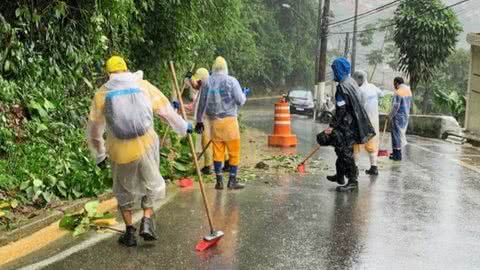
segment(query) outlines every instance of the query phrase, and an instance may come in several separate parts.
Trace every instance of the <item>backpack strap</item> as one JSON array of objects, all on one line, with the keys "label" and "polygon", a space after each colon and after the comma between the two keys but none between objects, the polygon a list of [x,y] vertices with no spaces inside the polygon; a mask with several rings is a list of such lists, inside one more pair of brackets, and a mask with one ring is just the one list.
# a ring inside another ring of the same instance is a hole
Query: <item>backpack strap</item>
[{"label": "backpack strap", "polygon": [[117,96],[129,95],[133,94],[140,93],[140,89],[136,88],[131,88],[131,89],[113,90],[108,91],[106,95],[106,98],[107,100]]}]

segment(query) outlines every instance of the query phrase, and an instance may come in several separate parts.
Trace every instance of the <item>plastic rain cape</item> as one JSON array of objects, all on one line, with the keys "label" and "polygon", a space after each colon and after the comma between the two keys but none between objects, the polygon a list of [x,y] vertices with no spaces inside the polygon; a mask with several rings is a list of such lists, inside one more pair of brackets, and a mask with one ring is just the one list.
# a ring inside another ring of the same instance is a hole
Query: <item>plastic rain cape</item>
[{"label": "plastic rain cape", "polygon": [[[126,72],[110,74],[110,80],[97,91],[92,101],[87,129],[87,139],[91,150],[98,163],[104,160],[107,156],[111,163],[113,179],[113,190],[117,198],[120,207],[131,208],[133,204],[141,200],[143,206],[150,207],[152,201],[163,197],[165,193],[165,183],[159,171],[159,139],[153,128],[153,115],[159,116],[161,120],[170,125],[175,132],[181,135],[186,135],[187,124],[173,109],[169,101],[158,89],[143,78],[143,72],[132,73]],[[106,132],[106,140],[103,139]]]}]

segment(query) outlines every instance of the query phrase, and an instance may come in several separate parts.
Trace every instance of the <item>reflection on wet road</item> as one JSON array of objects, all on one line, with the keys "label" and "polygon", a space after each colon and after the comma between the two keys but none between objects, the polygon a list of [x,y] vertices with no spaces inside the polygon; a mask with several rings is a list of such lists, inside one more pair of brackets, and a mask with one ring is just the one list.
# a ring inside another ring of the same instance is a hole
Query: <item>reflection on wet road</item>
[{"label": "reflection on wet road", "polygon": [[[331,168],[312,175],[271,175],[267,181],[251,182],[245,190],[239,192],[215,191],[210,185],[208,192],[217,226],[225,231],[225,236],[218,246],[203,253],[194,252],[194,245],[208,230],[198,190],[182,190],[174,200],[162,208],[156,215],[157,227],[160,238],[155,244],[141,244],[138,248],[126,249],[116,243],[115,237],[49,266],[48,269],[353,269],[480,269],[480,258],[477,254],[480,249],[480,174],[474,170],[466,168],[460,163],[462,157],[480,157],[480,151],[474,148],[458,146],[441,141],[410,137],[411,144],[407,148],[405,161],[397,164],[381,158],[379,178],[371,178],[362,173],[359,179],[360,189],[357,193],[341,194],[334,191],[335,186],[325,180],[325,175],[332,172],[335,157],[332,149],[322,148],[316,158],[323,158]],[[314,135],[323,128],[304,117],[294,117],[293,129],[299,138],[298,152],[305,153],[315,144]],[[252,126],[270,132],[273,114],[270,106],[250,107],[244,111],[243,118]],[[368,157],[364,156],[359,166],[362,172],[368,165]]]}]

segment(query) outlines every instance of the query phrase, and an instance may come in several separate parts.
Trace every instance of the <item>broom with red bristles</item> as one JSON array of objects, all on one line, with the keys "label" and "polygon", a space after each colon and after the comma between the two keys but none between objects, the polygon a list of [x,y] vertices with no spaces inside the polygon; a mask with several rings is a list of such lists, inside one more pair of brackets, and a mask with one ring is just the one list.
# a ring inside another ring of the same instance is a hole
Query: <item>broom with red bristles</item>
[{"label": "broom with red bristles", "polygon": [[[379,144],[380,146],[383,145],[383,139],[387,129],[388,123],[388,116],[385,120],[384,129],[380,139]],[[389,154],[388,150],[383,149],[379,149],[378,154],[379,157],[388,157],[389,155]]]},{"label": "broom with red bristles", "polygon": [[[193,140],[192,135],[188,133],[188,139],[192,156],[194,160],[196,171],[199,181],[199,185],[202,196],[205,209],[209,224],[210,230],[210,234],[206,235],[196,246],[196,251],[203,251],[217,244],[220,239],[224,236],[224,232],[219,230],[215,230],[214,227],[209,207],[209,204],[205,192],[202,174],[198,160],[195,150],[195,146]],[[174,64],[171,60],[169,65],[175,90],[177,94],[181,112],[184,119],[187,120],[186,113],[184,107],[183,101],[181,97],[176,75]]]},{"label": "broom with red bristles", "polygon": [[297,172],[301,173],[305,173],[306,171],[305,163],[320,149],[320,145],[316,147],[310,152],[310,153],[301,163],[297,165]]}]

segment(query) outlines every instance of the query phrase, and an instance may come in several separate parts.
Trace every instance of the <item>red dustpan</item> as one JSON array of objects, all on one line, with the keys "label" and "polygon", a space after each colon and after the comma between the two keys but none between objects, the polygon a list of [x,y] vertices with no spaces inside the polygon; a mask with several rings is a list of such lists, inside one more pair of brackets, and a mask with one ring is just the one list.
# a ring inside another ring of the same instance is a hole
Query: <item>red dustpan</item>
[{"label": "red dustpan", "polygon": [[193,184],[193,180],[190,178],[184,178],[182,179],[181,179],[177,181],[177,185],[182,188],[191,187]]}]

